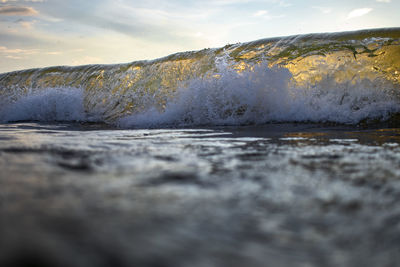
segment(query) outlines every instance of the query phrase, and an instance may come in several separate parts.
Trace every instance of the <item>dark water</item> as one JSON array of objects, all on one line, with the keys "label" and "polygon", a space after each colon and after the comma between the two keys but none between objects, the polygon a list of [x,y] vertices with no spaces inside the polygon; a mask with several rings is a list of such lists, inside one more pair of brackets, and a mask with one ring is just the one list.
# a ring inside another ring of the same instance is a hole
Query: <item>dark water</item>
[{"label": "dark water", "polygon": [[279,266],[400,266],[400,128],[375,128],[314,124],[269,124],[261,126],[224,127],[185,129],[153,129],[119,130],[104,125],[64,123],[53,124],[37,123],[0,124],[0,266]]}]

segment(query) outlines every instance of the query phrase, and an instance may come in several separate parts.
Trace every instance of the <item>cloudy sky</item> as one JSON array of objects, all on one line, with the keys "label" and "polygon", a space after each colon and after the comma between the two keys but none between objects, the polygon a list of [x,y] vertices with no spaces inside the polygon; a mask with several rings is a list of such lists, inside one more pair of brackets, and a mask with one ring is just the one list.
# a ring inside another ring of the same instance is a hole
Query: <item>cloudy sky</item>
[{"label": "cloudy sky", "polygon": [[386,27],[400,27],[400,0],[252,0],[99,0],[0,0],[0,73],[20,69],[58,65],[76,65],[98,63],[120,63],[160,57],[176,52],[222,46],[228,43],[244,42],[262,38],[316,32],[329,32]]}]

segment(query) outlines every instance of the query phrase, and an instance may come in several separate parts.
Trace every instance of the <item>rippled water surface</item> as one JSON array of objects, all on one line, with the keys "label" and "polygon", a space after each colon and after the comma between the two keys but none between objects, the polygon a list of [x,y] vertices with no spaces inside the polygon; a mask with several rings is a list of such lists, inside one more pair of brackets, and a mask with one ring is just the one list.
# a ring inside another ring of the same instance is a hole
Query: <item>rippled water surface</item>
[{"label": "rippled water surface", "polygon": [[0,266],[400,266],[400,128],[368,128],[311,124],[270,124],[262,126],[224,127],[185,129],[149,129],[121,130],[94,124],[72,124],[16,123],[0,124]]}]

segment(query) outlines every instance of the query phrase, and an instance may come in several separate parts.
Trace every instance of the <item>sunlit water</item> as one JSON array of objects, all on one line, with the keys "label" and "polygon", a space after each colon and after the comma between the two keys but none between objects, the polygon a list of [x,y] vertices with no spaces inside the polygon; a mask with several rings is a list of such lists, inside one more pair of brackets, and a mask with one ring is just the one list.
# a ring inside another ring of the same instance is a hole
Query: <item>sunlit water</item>
[{"label": "sunlit water", "polygon": [[64,123],[53,124],[37,123],[0,124],[0,266],[353,266],[398,266],[400,259],[400,129],[381,127],[377,129],[352,126],[335,126],[316,124],[269,124],[262,126],[222,127],[183,129],[140,129],[122,130],[103,125]]},{"label": "sunlit water", "polygon": [[[216,48],[184,52],[153,60],[109,65],[63,66],[24,70],[0,74],[0,267],[24,266],[133,267],[211,267],[215,266],[266,267],[392,267],[400,266],[400,128],[400,72],[400,27],[337,33],[300,35],[264,39]],[[59,123],[70,121],[81,123]]]}]

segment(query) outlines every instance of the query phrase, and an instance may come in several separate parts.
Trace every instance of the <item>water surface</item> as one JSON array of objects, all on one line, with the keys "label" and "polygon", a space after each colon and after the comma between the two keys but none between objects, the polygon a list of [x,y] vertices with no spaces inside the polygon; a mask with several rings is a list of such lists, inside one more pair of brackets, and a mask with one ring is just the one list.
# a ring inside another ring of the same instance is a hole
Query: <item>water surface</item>
[{"label": "water surface", "polygon": [[81,123],[50,123],[21,122],[0,125],[0,266],[353,266],[397,266],[400,262],[400,139],[400,128],[351,126],[301,123],[286,123],[251,126],[235,126],[169,129],[136,129],[124,130],[101,124]]}]

